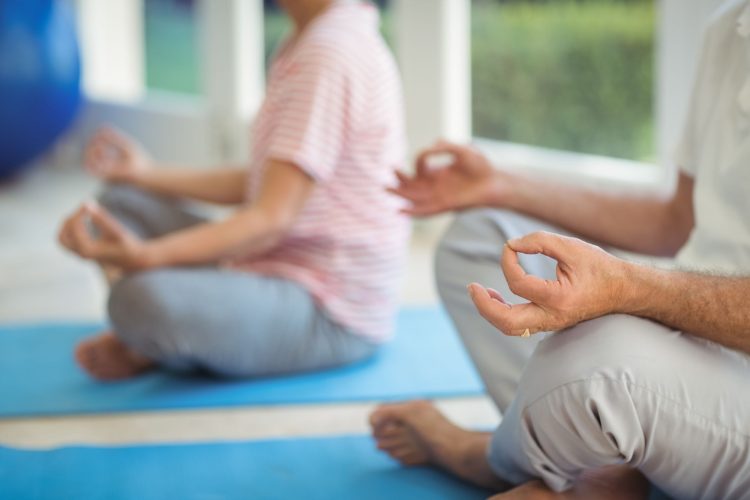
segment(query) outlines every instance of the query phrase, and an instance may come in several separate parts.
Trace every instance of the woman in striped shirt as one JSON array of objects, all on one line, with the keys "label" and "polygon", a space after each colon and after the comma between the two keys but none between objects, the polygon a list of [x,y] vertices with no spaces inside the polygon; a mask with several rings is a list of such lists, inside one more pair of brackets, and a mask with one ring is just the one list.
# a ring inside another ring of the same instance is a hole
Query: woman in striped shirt
[{"label": "woman in striped shirt", "polygon": [[[113,184],[96,203],[86,203],[65,221],[59,235],[63,245],[80,256],[97,262],[115,278],[108,303],[112,329],[78,345],[76,358],[86,371],[98,379],[124,379],[159,365],[178,370],[200,369],[221,375],[246,377],[319,369],[345,364],[367,357],[392,335],[398,285],[408,238],[408,222],[398,213],[399,202],[384,190],[405,157],[401,91],[396,65],[379,32],[377,10],[369,4],[338,0],[280,1],[296,28],[278,50],[270,70],[266,96],[253,128],[250,168],[199,170],[155,168],[134,142],[112,129],[99,132],[89,144],[85,164],[95,174]],[[190,211],[185,199],[238,206],[236,212],[221,221],[209,221]]]}]

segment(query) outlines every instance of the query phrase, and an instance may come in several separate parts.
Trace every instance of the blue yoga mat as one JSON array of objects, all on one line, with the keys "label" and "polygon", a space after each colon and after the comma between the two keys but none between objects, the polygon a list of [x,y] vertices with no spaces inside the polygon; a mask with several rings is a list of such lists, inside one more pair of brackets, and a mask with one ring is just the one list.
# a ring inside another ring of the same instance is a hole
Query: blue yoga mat
[{"label": "blue yoga mat", "polygon": [[448,319],[440,308],[407,309],[399,315],[396,339],[369,360],[339,369],[284,377],[246,380],[229,380],[197,375],[181,376],[163,372],[156,372],[123,382],[99,383],[88,378],[75,363],[72,356],[75,343],[100,329],[100,325],[84,325],[58,324],[0,327],[0,417],[191,408],[354,401],[372,401],[476,395],[483,391],[482,385]]},{"label": "blue yoga mat", "polygon": [[69,447],[46,451],[27,451],[0,447],[0,499],[37,500],[66,498],[94,500],[221,499],[369,499],[485,499],[489,492],[478,489],[430,468],[403,468],[378,451],[368,436],[221,443],[115,447]]},{"label": "blue yoga mat", "polygon": [[[474,487],[431,468],[402,468],[378,451],[367,436],[199,444],[112,447],[69,447],[46,451],[28,451],[0,447],[0,498],[17,500],[78,499],[94,500],[239,499],[284,499],[301,498],[311,500],[359,499],[466,500],[487,498],[491,492]],[[669,500],[668,496],[653,488],[649,500]]]}]

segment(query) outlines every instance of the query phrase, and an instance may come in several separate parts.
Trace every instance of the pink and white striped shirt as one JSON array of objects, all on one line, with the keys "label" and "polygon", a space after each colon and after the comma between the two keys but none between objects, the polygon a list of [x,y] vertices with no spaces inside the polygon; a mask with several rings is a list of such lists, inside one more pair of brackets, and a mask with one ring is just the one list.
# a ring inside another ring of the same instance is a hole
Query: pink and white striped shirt
[{"label": "pink and white striped shirt", "polygon": [[277,247],[265,255],[239,264],[246,270],[293,280],[305,286],[333,321],[374,342],[382,342],[391,337],[399,287],[409,234],[409,222],[398,213],[401,203],[385,191],[385,186],[393,183],[393,173],[405,160],[404,122],[400,78],[393,58],[378,30],[378,12],[373,6],[355,2],[334,4],[309,24],[304,31],[281,47],[271,66],[265,99],[254,124],[248,190],[250,201],[257,195],[269,159],[292,162],[317,182],[316,186],[291,229]]}]

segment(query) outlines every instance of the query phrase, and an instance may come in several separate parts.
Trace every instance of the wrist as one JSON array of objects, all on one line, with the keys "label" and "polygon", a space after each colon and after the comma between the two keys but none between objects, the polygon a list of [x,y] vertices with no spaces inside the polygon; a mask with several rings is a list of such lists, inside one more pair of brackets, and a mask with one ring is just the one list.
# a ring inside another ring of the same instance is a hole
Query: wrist
[{"label": "wrist", "polygon": [[490,176],[489,180],[486,184],[487,188],[483,194],[480,204],[482,206],[488,206],[498,208],[512,209],[516,207],[517,202],[520,179],[507,172],[495,170]]},{"label": "wrist", "polygon": [[136,187],[142,187],[143,181],[151,167],[149,166],[137,169],[124,175],[121,181],[122,182],[132,185]]},{"label": "wrist", "polygon": [[135,260],[136,267],[140,270],[145,270],[163,267],[167,266],[167,263],[162,250],[158,244],[152,240],[142,243],[142,245]]},{"label": "wrist", "polygon": [[620,297],[616,299],[616,306],[614,312],[639,316],[644,316],[647,312],[648,307],[651,302],[651,298],[653,290],[654,276],[658,271],[643,265],[627,261],[623,261],[623,272],[622,285],[620,293]]}]

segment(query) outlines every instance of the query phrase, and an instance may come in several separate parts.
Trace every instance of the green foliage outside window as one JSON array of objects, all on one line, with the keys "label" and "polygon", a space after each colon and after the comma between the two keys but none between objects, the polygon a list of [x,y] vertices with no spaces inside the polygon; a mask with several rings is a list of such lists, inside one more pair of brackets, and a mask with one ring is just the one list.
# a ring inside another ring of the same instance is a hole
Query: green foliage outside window
[{"label": "green foliage outside window", "polygon": [[[472,0],[472,74],[473,132],[477,136],[568,150],[646,160],[653,156],[653,84],[655,10],[653,0],[536,0]],[[199,93],[197,28],[193,10],[171,5],[170,1],[148,0],[146,4],[147,78],[149,87],[192,93]],[[290,24],[279,11],[268,10],[265,22],[266,55],[267,59]],[[383,16],[383,30],[389,40],[392,32],[392,19],[387,8]]]},{"label": "green foliage outside window", "polygon": [[472,0],[472,72],[473,134],[478,136],[568,150],[638,159],[652,158],[654,149],[653,128],[654,4],[650,1],[628,2],[609,0],[530,2],[505,2]]}]

